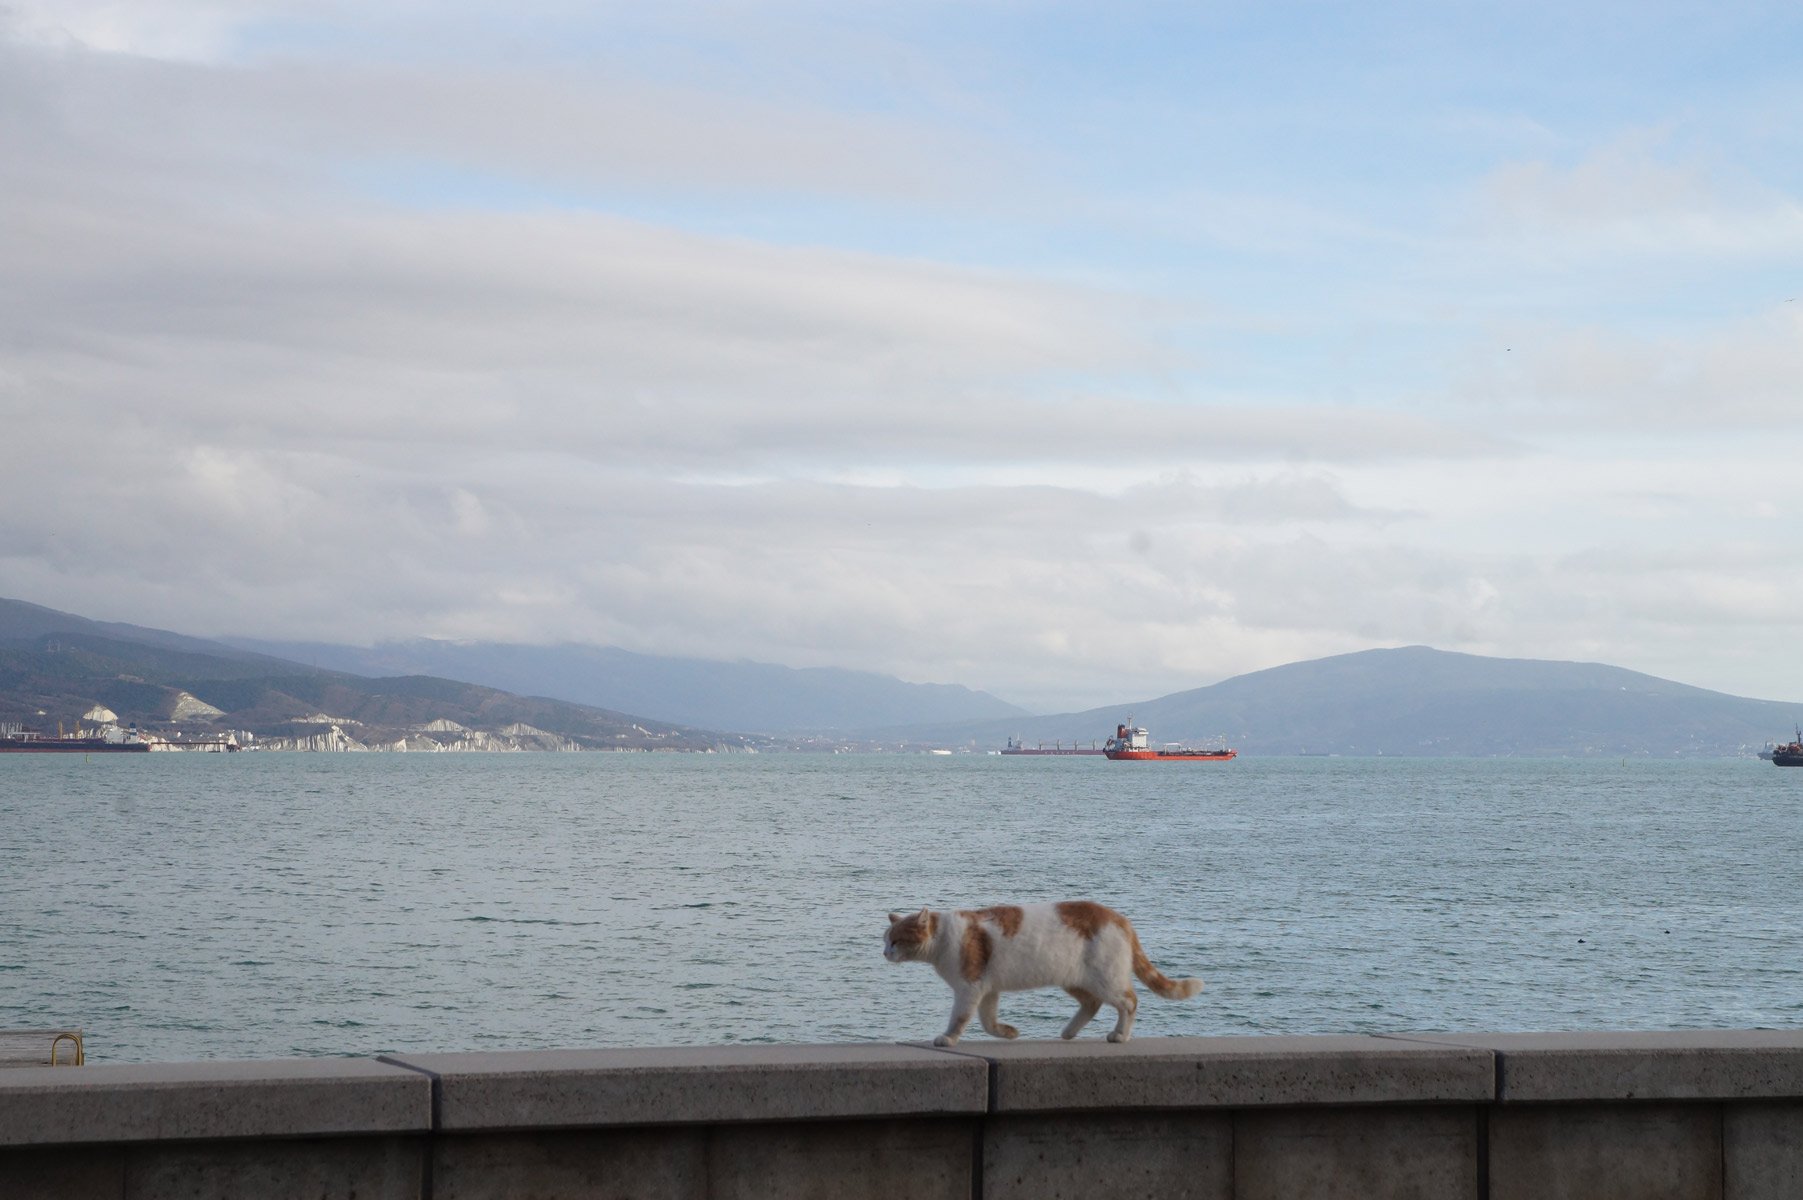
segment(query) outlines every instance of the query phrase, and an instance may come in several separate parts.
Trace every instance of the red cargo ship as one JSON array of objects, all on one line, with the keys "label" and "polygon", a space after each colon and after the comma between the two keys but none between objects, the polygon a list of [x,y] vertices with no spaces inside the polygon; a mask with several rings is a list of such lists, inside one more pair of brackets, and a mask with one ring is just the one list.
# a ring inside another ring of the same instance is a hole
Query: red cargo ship
[{"label": "red cargo ship", "polygon": [[1123,724],[1118,726],[1116,734],[1105,743],[1104,752],[1109,760],[1150,761],[1226,761],[1236,757],[1237,753],[1234,749],[1193,748],[1170,742],[1157,750],[1149,746],[1148,730]]}]

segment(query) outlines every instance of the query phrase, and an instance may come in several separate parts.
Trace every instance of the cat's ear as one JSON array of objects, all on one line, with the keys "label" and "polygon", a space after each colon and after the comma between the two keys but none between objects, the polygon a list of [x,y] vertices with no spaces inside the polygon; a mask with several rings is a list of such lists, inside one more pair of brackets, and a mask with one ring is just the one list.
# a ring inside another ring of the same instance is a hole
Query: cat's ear
[{"label": "cat's ear", "polygon": [[919,919],[923,925],[927,922],[931,914],[930,906],[923,905],[919,915]]},{"label": "cat's ear", "polygon": [[901,914],[893,912],[888,912],[888,919],[891,924],[894,924],[903,919]]}]

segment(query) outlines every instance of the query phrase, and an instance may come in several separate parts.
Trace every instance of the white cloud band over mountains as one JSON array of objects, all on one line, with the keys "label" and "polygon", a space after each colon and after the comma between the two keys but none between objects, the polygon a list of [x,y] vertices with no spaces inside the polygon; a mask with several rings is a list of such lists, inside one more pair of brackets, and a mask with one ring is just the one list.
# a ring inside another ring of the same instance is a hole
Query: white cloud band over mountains
[{"label": "white cloud band over mountains", "polygon": [[[1803,234],[1795,134],[1769,115],[1800,95],[1774,66],[1698,100],[1667,100],[1653,49],[1606,114],[1588,98],[1504,86],[1483,104],[1411,60],[1361,94],[1335,74],[1229,128],[1216,106],[1287,82],[1204,81],[1156,39],[1162,10],[1130,10],[1112,68],[1051,36],[1097,20],[1088,10],[994,5],[933,17],[894,7],[665,10],[62,4],[33,0],[0,20],[0,594],[195,634],[360,642],[410,636],[611,643],[642,651],[857,667],[978,687],[1038,708],[1074,707],[1176,689],[1292,659],[1392,643],[1608,661],[1742,694],[1794,698],[1802,620]],[[1203,60],[1262,42],[1241,29],[1177,31]],[[1067,67],[1098,89],[1087,110],[1051,84]],[[1567,51],[1600,54],[1578,29]]]}]

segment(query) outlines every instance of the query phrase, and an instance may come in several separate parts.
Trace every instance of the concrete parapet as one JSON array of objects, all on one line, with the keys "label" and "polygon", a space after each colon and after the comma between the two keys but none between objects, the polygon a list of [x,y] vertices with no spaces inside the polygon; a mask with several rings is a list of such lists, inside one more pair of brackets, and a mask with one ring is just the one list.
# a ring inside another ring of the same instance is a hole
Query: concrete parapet
[{"label": "concrete parapet", "polygon": [[430,1073],[436,1080],[439,1128],[448,1131],[566,1128],[605,1125],[786,1121],[984,1113],[988,1099],[987,1070],[980,1062],[959,1056],[891,1044],[739,1046],[385,1056],[383,1061]]},{"label": "concrete parapet", "polygon": [[1803,1031],[1755,1030],[1395,1035],[1392,1040],[1487,1050],[1497,1055],[1497,1098],[1506,1104],[1610,1100],[1731,1100],[1803,1095]]},{"label": "concrete parapet", "polygon": [[120,1145],[107,1146],[65,1146],[0,1149],[0,1194],[11,1200],[123,1200],[125,1185],[125,1150]]},{"label": "concrete parapet", "polygon": [[952,1049],[889,1045],[749,1046],[445,1055],[13,1070],[0,1073],[0,1198],[120,1200],[288,1196],[322,1200],[493,1200],[520,1196],[692,1200],[778,1196],[845,1200],[1189,1197],[1195,1200],[1527,1200],[1794,1200],[1803,1194],[1803,1035],[1748,1031],[1720,1033],[1145,1039],[1124,1044],[973,1041]]},{"label": "concrete parapet", "polygon": [[310,1059],[10,1069],[0,1076],[0,1146],[244,1138],[275,1138],[330,1134],[426,1133],[432,1129],[430,1083],[423,1075],[369,1059],[322,1058]]},{"label": "concrete parapet", "polygon": [[975,1122],[955,1119],[886,1120],[667,1126],[524,1133],[458,1134],[439,1138],[434,1159],[434,1200],[511,1200],[518,1197],[580,1197],[584,1200],[762,1200],[772,1197],[879,1200],[969,1200]]},{"label": "concrete parapet", "polygon": [[1792,1200],[1803,1195],[1803,1103],[1793,1102],[1723,1104],[1724,1194],[1737,1200]]},{"label": "concrete parapet", "polygon": [[1343,1197],[1347,1200],[1401,1200],[1406,1197],[1440,1200],[1477,1200],[1480,1195],[1479,1117],[1470,1107],[1353,1107],[1245,1112],[1235,1115],[1234,1162],[1234,1200],[1299,1200],[1312,1197]]},{"label": "concrete parapet", "polygon": [[334,1138],[226,1140],[0,1150],[0,1195],[9,1200],[238,1200],[287,1197],[310,1200],[420,1200],[425,1188],[426,1137],[350,1137]]},{"label": "concrete parapet", "polygon": [[1490,1200],[1722,1200],[1724,1183],[1720,1109],[1714,1104],[1619,1104],[1611,1105],[1541,1105],[1501,1106],[1489,1115]]},{"label": "concrete parapet", "polygon": [[1223,1111],[1161,1112],[1004,1115],[989,1119],[984,1130],[981,1195],[986,1200],[1097,1200],[1120,1197],[1185,1197],[1191,1200],[1234,1200],[1234,1117]]},{"label": "concrete parapet", "polygon": [[991,1063],[993,1112],[1012,1112],[1368,1104],[1476,1103],[1494,1099],[1494,1057],[1488,1049],[1406,1042],[1366,1036],[1272,1037],[1171,1037],[1112,1044],[1101,1040],[974,1042],[951,1049]]},{"label": "concrete parapet", "polygon": [[708,1127],[696,1126],[441,1135],[435,1142],[433,1161],[433,1200],[512,1200],[516,1197],[582,1197],[586,1200],[681,1200],[706,1196]]}]

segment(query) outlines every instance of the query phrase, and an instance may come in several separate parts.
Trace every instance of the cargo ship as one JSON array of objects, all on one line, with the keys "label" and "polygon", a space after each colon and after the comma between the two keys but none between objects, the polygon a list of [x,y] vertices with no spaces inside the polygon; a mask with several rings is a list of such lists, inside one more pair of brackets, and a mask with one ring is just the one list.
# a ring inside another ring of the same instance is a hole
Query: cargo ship
[{"label": "cargo ship", "polygon": [[1148,731],[1144,728],[1131,726],[1130,722],[1117,726],[1116,734],[1104,744],[1104,753],[1108,759],[1116,761],[1227,761],[1237,757],[1237,751],[1227,748],[1193,748],[1170,742],[1157,749],[1150,746]]},{"label": "cargo ship", "polygon": [[1773,747],[1769,753],[1770,761],[1776,766],[1792,766],[1803,767],[1803,728],[1797,728],[1796,733],[1796,740],[1790,743]]},{"label": "cargo ship", "polygon": [[1061,741],[1056,741],[1054,747],[1046,748],[1041,741],[1036,747],[1026,747],[1019,738],[1010,738],[1005,749],[999,753],[1007,755],[1056,756],[1104,756],[1105,750],[1096,746],[1093,741],[1088,748],[1078,746],[1075,742],[1071,747],[1064,747]]},{"label": "cargo ship", "polygon": [[124,731],[112,726],[97,734],[83,734],[79,725],[74,735],[59,734],[52,736],[14,725],[0,726],[0,753],[142,753],[151,751],[152,742],[133,728]]}]

